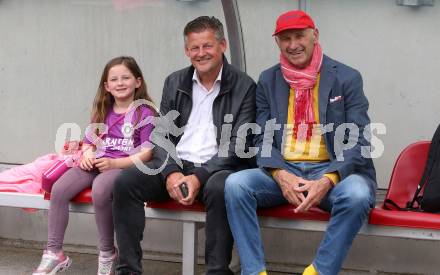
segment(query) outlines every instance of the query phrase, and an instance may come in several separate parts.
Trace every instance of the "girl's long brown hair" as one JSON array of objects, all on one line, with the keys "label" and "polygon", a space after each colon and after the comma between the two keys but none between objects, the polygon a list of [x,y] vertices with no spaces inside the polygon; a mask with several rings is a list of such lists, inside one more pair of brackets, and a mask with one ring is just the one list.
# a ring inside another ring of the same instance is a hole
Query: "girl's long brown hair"
[{"label": "girl's long brown hair", "polygon": [[[140,87],[135,89],[134,96],[134,100],[143,99],[153,102],[147,91],[147,87],[144,78],[140,69],[138,65],[133,57],[125,56],[121,56],[112,59],[107,63],[103,71],[100,82],[94,101],[92,110],[91,121],[93,123],[104,123],[106,118],[107,114],[112,107],[114,103],[114,99],[112,95],[105,89],[105,82],[107,82],[109,71],[113,66],[119,65],[123,65],[130,70],[136,79],[141,78],[141,83]],[[141,112],[140,108],[136,110],[137,114],[137,118],[138,122],[140,118]],[[150,107],[153,112],[156,113],[155,109]]]}]

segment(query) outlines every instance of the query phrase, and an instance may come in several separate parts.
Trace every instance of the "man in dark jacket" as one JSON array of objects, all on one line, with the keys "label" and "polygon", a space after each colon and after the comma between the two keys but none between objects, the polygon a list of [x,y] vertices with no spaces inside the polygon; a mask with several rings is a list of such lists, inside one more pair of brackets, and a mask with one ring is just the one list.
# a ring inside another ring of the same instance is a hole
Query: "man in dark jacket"
[{"label": "man in dark jacket", "polygon": [[[238,152],[245,152],[248,136],[241,130],[255,120],[255,83],[250,77],[228,64],[224,54],[227,45],[221,22],[213,17],[202,16],[188,23],[184,30],[185,52],[193,65],[173,73],[165,79],[160,111],[163,116],[158,120],[164,122],[157,125],[151,139],[155,143],[153,159],[145,165],[161,172],[157,174],[145,173],[135,166],[122,171],[115,184],[113,205],[116,236],[119,249],[119,258],[116,270],[117,274],[142,274],[141,264],[142,252],[140,245],[145,225],[144,202],[166,200],[171,198],[183,205],[191,205],[196,198],[205,204],[207,214],[205,231],[206,235],[205,254],[206,274],[233,274],[229,268],[233,241],[227,220],[224,199],[224,186],[226,177],[233,172],[246,167],[247,160],[240,158]],[[188,194],[184,195],[181,187],[185,182]],[[183,130],[181,135],[175,131]]]},{"label": "man in dark jacket", "polygon": [[229,220],[239,254],[243,275],[266,274],[264,256],[256,208],[273,206],[291,203],[295,208],[295,213],[304,212],[314,206],[318,206],[332,214],[326,232],[313,261],[304,271],[303,275],[334,275],[338,274],[354,238],[368,215],[370,208],[374,205],[376,182],[375,170],[368,152],[369,138],[366,134],[370,121],[367,113],[368,103],[363,91],[362,78],[358,71],[324,55],[318,40],[319,34],[311,17],[303,11],[293,10],[279,16],[274,34],[276,42],[280,50],[280,63],[262,72],[259,79],[256,92],[257,123],[264,132],[256,136],[255,144],[259,150],[257,157],[258,168],[238,172],[228,177],[225,189],[225,197]]}]

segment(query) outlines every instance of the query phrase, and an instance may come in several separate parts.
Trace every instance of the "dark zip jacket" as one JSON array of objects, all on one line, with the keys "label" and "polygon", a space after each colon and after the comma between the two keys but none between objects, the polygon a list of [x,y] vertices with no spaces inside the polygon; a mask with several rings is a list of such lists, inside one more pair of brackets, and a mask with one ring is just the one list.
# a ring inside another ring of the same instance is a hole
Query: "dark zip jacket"
[{"label": "dark zip jacket", "polygon": [[[213,173],[222,170],[231,170],[235,171],[247,168],[251,160],[236,152],[246,152],[253,138],[245,124],[255,122],[255,94],[256,84],[247,74],[230,65],[224,56],[219,95],[215,99],[212,107],[213,121],[217,131],[216,139],[220,152],[197,168],[194,173],[203,185]],[[153,162],[156,168],[160,168],[164,181],[172,172],[182,172],[181,160],[177,156],[175,147],[179,142],[183,132],[176,136],[172,132],[183,130],[188,121],[192,108],[192,92],[194,67],[191,66],[173,73],[166,78],[164,85],[160,109],[161,117],[157,122],[151,138],[155,146],[153,153]],[[222,125],[224,129],[222,135]]]}]

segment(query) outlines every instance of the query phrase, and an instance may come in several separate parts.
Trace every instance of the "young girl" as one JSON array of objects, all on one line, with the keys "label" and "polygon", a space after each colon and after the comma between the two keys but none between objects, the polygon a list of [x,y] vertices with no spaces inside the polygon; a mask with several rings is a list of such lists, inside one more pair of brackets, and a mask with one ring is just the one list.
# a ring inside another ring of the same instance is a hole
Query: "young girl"
[{"label": "young girl", "polygon": [[[92,123],[104,123],[107,127],[107,131],[101,132],[86,133],[83,148],[83,155],[79,167],[72,168],[59,178],[52,189],[48,219],[48,243],[40,264],[33,275],[54,274],[69,267],[71,263],[71,259],[63,253],[62,246],[65,232],[68,222],[69,211],[68,209],[69,201],[85,188],[92,186],[92,196],[99,239],[99,254],[98,275],[113,274],[113,266],[117,255],[114,245],[114,228],[112,214],[112,191],[114,182],[121,169],[133,165],[131,155],[135,154],[141,161],[147,161],[151,158],[152,153],[148,146],[142,146],[144,142],[148,143],[149,137],[153,127],[151,123],[145,123],[150,116],[155,116],[155,110],[143,104],[134,111],[129,108],[134,100],[143,99],[151,102],[142,73],[135,60],[131,57],[118,57],[113,59],[105,66],[94,102],[92,113]],[[89,137],[94,135],[95,139]]]}]

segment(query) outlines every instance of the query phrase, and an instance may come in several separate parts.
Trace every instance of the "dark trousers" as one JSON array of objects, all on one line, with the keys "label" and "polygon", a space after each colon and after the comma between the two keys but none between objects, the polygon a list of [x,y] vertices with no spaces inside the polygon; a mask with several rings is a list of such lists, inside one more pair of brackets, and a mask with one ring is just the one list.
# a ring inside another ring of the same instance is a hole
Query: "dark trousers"
[{"label": "dark trousers", "polygon": [[[170,199],[166,188],[165,179],[160,175],[149,175],[145,174],[134,166],[122,171],[116,180],[113,192],[113,208],[114,224],[119,251],[119,257],[116,269],[116,274],[142,274],[142,251],[140,243],[143,238],[145,223],[144,201],[161,201]],[[206,275],[234,274],[229,268],[232,254],[233,239],[227,219],[224,197],[224,187],[226,178],[233,171],[219,171],[211,176],[200,191],[197,199],[204,203],[206,208],[206,218],[205,231],[206,237],[205,252]],[[189,162],[184,162],[184,175],[192,174],[195,166]],[[153,167],[153,163],[147,163],[148,167]]]}]

